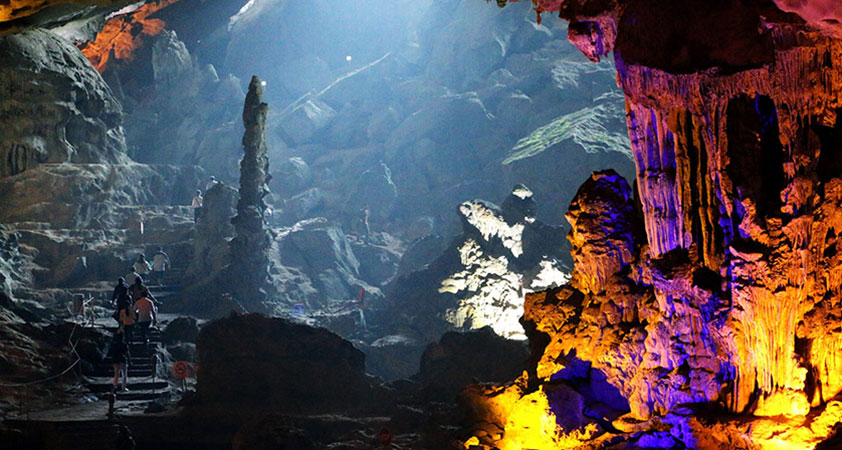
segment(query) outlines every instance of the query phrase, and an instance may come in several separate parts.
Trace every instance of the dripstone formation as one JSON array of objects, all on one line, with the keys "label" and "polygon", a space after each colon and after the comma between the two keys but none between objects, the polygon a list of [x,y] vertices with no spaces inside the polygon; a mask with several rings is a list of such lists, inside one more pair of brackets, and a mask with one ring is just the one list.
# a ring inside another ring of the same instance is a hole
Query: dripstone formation
[{"label": "dripstone formation", "polygon": [[245,102],[243,117],[245,132],[243,139],[244,156],[240,164],[240,196],[237,205],[237,214],[232,220],[236,235],[230,244],[232,257],[229,274],[233,283],[232,290],[237,299],[248,307],[260,306],[272,289],[268,275],[269,261],[268,252],[271,245],[271,233],[265,222],[266,205],[263,199],[269,192],[267,185],[269,178],[269,162],[264,134],[268,105],[262,102],[262,88],[260,80],[255,76],[251,80]]},{"label": "dripstone formation", "polygon": [[[501,402],[501,392],[486,392],[487,408],[521,420],[497,425],[507,430],[494,444],[500,447],[573,448],[618,432],[634,433],[639,446],[709,448],[811,448],[828,437],[840,417],[842,323],[839,230],[842,225],[842,70],[842,43],[823,27],[814,28],[797,15],[782,12],[770,3],[689,1],[545,2],[540,6],[570,20],[570,40],[594,60],[614,51],[619,82],[626,96],[628,127],[637,170],[635,195],[615,174],[597,173],[581,187],[568,212],[575,267],[570,284],[526,297],[524,320],[538,360],[533,372],[507,391],[524,389],[515,397],[549,405],[537,412],[519,400]],[[573,404],[556,401],[551,394],[559,383],[578,387],[587,409],[599,409],[603,419],[617,418],[610,433],[597,418],[570,428],[559,425],[541,438],[522,427],[532,418],[549,415]],[[687,407],[700,404],[751,418],[711,425]],[[614,391],[622,401],[599,398]]]}]

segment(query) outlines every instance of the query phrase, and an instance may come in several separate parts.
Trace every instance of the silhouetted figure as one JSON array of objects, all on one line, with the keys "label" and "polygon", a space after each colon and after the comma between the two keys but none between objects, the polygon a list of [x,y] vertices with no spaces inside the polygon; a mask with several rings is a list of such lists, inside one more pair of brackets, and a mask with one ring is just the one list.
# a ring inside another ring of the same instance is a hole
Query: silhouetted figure
[{"label": "silhouetted figure", "polygon": [[113,386],[117,389],[118,382],[122,382],[121,390],[128,390],[127,368],[130,357],[130,351],[129,346],[125,339],[125,336],[122,329],[118,329],[115,333],[107,354],[108,361],[112,363],[114,371]]},{"label": "silhouetted figure", "polygon": [[164,252],[163,247],[159,246],[157,252],[153,255],[152,262],[153,278],[159,287],[163,284],[165,271],[169,269],[170,265],[170,260],[167,254]]},{"label": "silhouetted figure", "polygon": [[112,317],[119,322],[119,311],[124,308],[129,306],[131,302],[129,297],[128,286],[122,276],[117,281],[112,294],[112,306],[115,307],[115,311]]},{"label": "silhouetted figure", "polygon": [[193,208],[194,216],[194,223],[197,223],[199,218],[201,215],[203,208],[203,198],[201,190],[197,189],[195,194],[192,200],[191,207]]},{"label": "silhouetted figure", "polygon": [[132,302],[135,302],[143,296],[147,295],[148,291],[148,287],[144,283],[144,279],[140,276],[136,276],[134,283],[129,286],[129,292]]}]

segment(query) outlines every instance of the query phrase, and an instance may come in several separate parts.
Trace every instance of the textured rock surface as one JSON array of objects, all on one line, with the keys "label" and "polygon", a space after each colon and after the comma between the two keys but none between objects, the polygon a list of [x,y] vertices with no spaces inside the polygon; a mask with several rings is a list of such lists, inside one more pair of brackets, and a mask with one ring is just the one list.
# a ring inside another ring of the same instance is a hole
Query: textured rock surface
[{"label": "textured rock surface", "polygon": [[[627,183],[612,174],[596,173],[581,187],[568,212],[574,267],[571,282],[557,289],[527,295],[524,319],[537,360],[522,399],[561,379],[570,386],[598,376],[626,402],[631,414],[612,425],[624,433],[643,431],[635,445],[707,448],[735,445],[741,448],[810,448],[829,436],[840,415],[835,397],[842,390],[837,363],[840,318],[837,312],[840,280],[836,274],[838,213],[840,208],[839,147],[840,73],[834,62],[842,50],[839,40],[765,4],[711,4],[704,2],[545,2],[540,5],[571,20],[571,40],[592,59],[613,50],[620,84],[626,96],[628,125],[637,171],[635,199]],[[690,419],[689,404],[712,404],[746,416],[739,421]],[[552,415],[533,411],[523,421]],[[626,408],[621,402],[610,401],[616,414]],[[516,438],[522,443],[536,437],[535,433]],[[512,439],[509,423],[501,442]]]},{"label": "textured rock surface", "polygon": [[568,270],[564,255],[566,246],[561,237],[561,228],[548,226],[535,219],[536,203],[530,190],[519,184],[504,201],[501,207],[482,200],[466,201],[458,207],[463,223],[463,233],[435,260],[415,272],[403,275],[395,280],[388,297],[395,299],[392,307],[405,308],[407,312],[401,312],[419,332],[425,333],[418,339],[434,339],[436,335],[448,329],[467,330],[490,326],[503,337],[524,339],[523,329],[519,322],[522,312],[523,293],[560,285],[568,279]]},{"label": "textured rock surface", "polygon": [[237,214],[231,221],[235,230],[235,237],[230,241],[231,253],[231,262],[228,275],[232,284],[233,293],[237,299],[249,308],[263,308],[262,303],[275,292],[269,280],[269,249],[271,245],[271,233],[266,224],[265,217],[266,205],[263,199],[268,193],[269,169],[269,160],[264,135],[264,130],[268,105],[262,102],[262,88],[259,80],[256,76],[251,79],[243,113],[243,122],[246,130],[243,139],[244,155],[240,164],[241,172]]},{"label": "textured rock surface", "polygon": [[105,82],[76,48],[51,32],[43,30],[33,30],[18,34],[0,38],[0,58],[3,62],[0,72],[0,88],[5,94],[0,100],[0,177],[14,175],[44,163],[123,163],[128,162],[122,126],[122,108]]},{"label": "textured rock surface", "polygon": [[4,225],[0,225],[0,304],[6,307],[10,305],[11,301],[14,297],[14,291],[19,283],[29,281],[27,275],[22,267],[25,259],[20,252],[19,243],[20,235],[12,228]]},{"label": "textured rock surface", "polygon": [[230,262],[230,250],[229,241],[234,235],[234,229],[230,219],[236,214],[237,190],[221,182],[204,194],[202,211],[196,226],[196,232],[193,240],[195,257],[191,261],[186,273],[187,277],[199,283],[213,279],[218,276],[219,272]]},{"label": "textured rock surface", "polygon": [[309,301],[323,305],[349,302],[357,298],[359,289],[365,289],[369,295],[383,296],[379,290],[361,279],[360,263],[348,238],[336,224],[321,218],[300,222],[293,227],[282,231],[278,245],[278,255],[280,263],[289,270],[297,270],[312,283],[319,295]]},{"label": "textured rock surface", "polygon": [[133,2],[127,0],[10,0],[0,5],[0,23],[17,21],[19,25],[27,25],[43,23],[53,23],[73,20],[86,15],[92,16],[103,15],[122,6]]},{"label": "textured rock surface", "polygon": [[[112,89],[124,92],[123,102],[127,107],[125,124],[127,145],[132,158],[140,162],[153,164],[165,161],[199,165],[222,181],[233,184],[238,178],[237,164],[241,155],[237,150],[244,130],[238,117],[241,112],[244,93],[239,80],[230,76],[219,75],[213,65],[200,65],[173,31],[165,31],[150,39],[152,50],[136,61],[115,63],[104,73]],[[139,75],[147,72],[148,78]]]}]

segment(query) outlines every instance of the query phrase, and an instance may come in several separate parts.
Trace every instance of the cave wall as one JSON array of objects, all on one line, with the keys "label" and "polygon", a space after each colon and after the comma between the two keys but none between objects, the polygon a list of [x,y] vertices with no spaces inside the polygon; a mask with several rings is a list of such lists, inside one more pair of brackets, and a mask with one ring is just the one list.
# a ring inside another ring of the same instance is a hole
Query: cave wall
[{"label": "cave wall", "polygon": [[5,93],[0,100],[0,122],[3,132],[0,136],[0,177],[15,175],[44,163],[127,163],[125,140],[122,127],[122,107],[100,75],[71,44],[46,30],[32,30],[18,34],[0,38],[0,58],[3,62],[0,72],[0,88]]},{"label": "cave wall", "polygon": [[842,373],[839,369],[840,313],[839,257],[837,248],[842,180],[839,168],[840,43],[833,33],[779,10],[771,2],[635,1],[621,2],[540,2],[570,21],[569,39],[594,61],[613,51],[618,79],[626,99],[626,119],[636,166],[635,189],[604,173],[595,173],[579,190],[567,213],[575,265],[570,284],[526,297],[524,321],[538,361],[528,379],[530,390],[597,377],[605,380],[629,403],[613,405],[618,414],[627,409],[636,421],[672,420],[666,428],[686,446],[708,448],[719,438],[698,431],[704,427],[688,417],[690,405],[706,404],[747,416],[777,418],[739,429],[746,447],[775,448],[782,443],[805,449],[826,438],[831,429],[808,424],[837,422]]}]

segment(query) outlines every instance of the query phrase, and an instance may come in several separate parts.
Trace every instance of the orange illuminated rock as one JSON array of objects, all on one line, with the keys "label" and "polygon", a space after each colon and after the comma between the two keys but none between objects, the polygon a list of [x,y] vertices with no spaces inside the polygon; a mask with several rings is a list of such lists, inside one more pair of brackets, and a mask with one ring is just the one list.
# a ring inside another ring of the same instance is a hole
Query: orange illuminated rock
[{"label": "orange illuminated rock", "polygon": [[[561,380],[576,386],[599,375],[627,401],[630,419],[638,419],[647,433],[636,445],[659,447],[672,438],[650,428],[655,422],[668,424],[669,433],[690,448],[809,449],[828,437],[840,415],[835,397],[842,392],[842,311],[842,256],[838,234],[842,228],[842,46],[831,19],[817,27],[817,16],[835,17],[827,2],[710,2],[705,0],[588,0],[548,2],[570,22],[569,39],[593,60],[614,52],[618,81],[626,96],[627,122],[637,169],[635,196],[624,182],[608,182],[605,174],[595,174],[581,187],[568,212],[575,265],[569,285],[526,297],[524,321],[537,361],[525,382],[524,399]],[[744,415],[746,422],[706,422],[690,418],[688,406],[700,404]],[[502,440],[519,427],[520,423],[507,423]],[[778,10],[776,3],[798,12],[800,16]],[[586,403],[597,403],[591,394],[584,395]],[[646,235],[633,233],[640,226]]]},{"label": "orange illuminated rock", "polygon": [[99,71],[103,72],[111,60],[132,60],[134,51],[145,44],[145,39],[157,35],[163,31],[166,25],[162,19],[149,18],[152,14],[177,2],[179,0],[162,0],[157,2],[145,4],[129,14],[115,16],[108,20],[103,28],[94,41],[86,43],[80,47],[83,53]]}]

